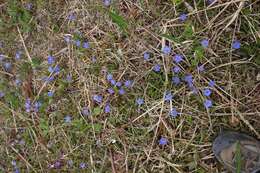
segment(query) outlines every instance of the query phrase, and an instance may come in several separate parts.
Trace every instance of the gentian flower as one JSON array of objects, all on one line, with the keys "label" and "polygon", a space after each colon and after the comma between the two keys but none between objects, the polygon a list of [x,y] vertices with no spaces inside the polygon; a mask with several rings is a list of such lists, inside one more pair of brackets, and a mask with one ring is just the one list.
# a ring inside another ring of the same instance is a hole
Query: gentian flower
[{"label": "gentian flower", "polygon": [[124,95],[125,94],[125,90],[122,88],[120,88],[118,92],[119,92],[120,95]]},{"label": "gentian flower", "polygon": [[232,44],[232,48],[235,49],[240,49],[241,45],[241,43],[237,40],[235,40]]},{"label": "gentian flower", "polygon": [[130,88],[132,85],[132,81],[130,80],[128,80],[124,82],[125,87]]},{"label": "gentian flower", "polygon": [[161,65],[157,64],[153,67],[153,70],[156,72],[160,72],[161,67],[159,66]]},{"label": "gentian flower", "polygon": [[106,104],[105,107],[105,113],[110,113],[111,112],[111,108],[109,104]]},{"label": "gentian flower", "polygon": [[175,73],[179,73],[181,70],[182,69],[178,66],[174,66],[176,67],[173,67],[172,71]]},{"label": "gentian flower", "polygon": [[204,101],[204,105],[206,109],[213,107],[212,106],[212,101],[208,99],[207,99]]},{"label": "gentian flower", "polygon": [[64,118],[64,122],[67,123],[71,123],[72,118],[71,117],[70,115],[66,115]]},{"label": "gentian flower", "polygon": [[209,44],[209,40],[207,39],[203,39],[201,42],[202,47],[207,48]]},{"label": "gentian flower", "polygon": [[145,59],[147,62],[150,58],[150,53],[146,52],[143,54],[144,61]]},{"label": "gentian flower", "polygon": [[175,76],[176,77],[172,77],[172,83],[176,85],[180,84],[181,81],[180,78]]},{"label": "gentian flower", "polygon": [[53,97],[54,93],[53,91],[48,91],[47,95],[49,96],[47,97]]},{"label": "gentian flower", "polygon": [[168,141],[166,138],[162,137],[161,137],[159,141],[159,145],[163,146],[166,145],[167,145]]},{"label": "gentian flower", "polygon": [[88,42],[86,41],[84,42],[83,43],[83,48],[87,49],[91,47],[90,46]]},{"label": "gentian flower", "polygon": [[103,2],[104,6],[108,7],[109,5],[110,7],[111,1],[112,0],[104,0]]},{"label": "gentian flower", "polygon": [[114,94],[115,92],[113,88],[108,88],[108,90],[107,90],[109,94]]},{"label": "gentian flower", "polygon": [[87,116],[90,115],[90,112],[88,107],[84,106],[82,109],[82,114],[83,116]]},{"label": "gentian flower", "polygon": [[207,88],[203,90],[203,95],[209,97],[211,94],[212,93],[210,89]]},{"label": "gentian flower", "polygon": [[174,107],[170,112],[170,116],[174,118],[175,118],[179,115],[179,111],[178,113],[177,111]]},{"label": "gentian flower", "polygon": [[216,86],[215,85],[215,81],[214,80],[210,80],[209,82],[209,86],[212,87]]},{"label": "gentian flower", "polygon": [[166,91],[164,99],[166,101],[171,101],[173,97],[173,96],[170,91]]},{"label": "gentian flower", "polygon": [[162,52],[167,55],[169,55],[171,52],[171,48],[170,47],[165,45],[162,49]]},{"label": "gentian flower", "polygon": [[93,98],[94,101],[98,103],[101,103],[103,99],[104,98],[100,95],[94,95]]},{"label": "gentian flower", "polygon": [[177,63],[181,63],[179,62],[183,61],[183,56],[179,54],[176,54],[173,59],[175,59],[173,60]]},{"label": "gentian flower", "polygon": [[188,18],[188,15],[186,13],[182,13],[179,17],[180,21],[183,22]]},{"label": "gentian flower", "polygon": [[144,99],[140,98],[138,98],[136,99],[136,103],[138,106],[142,106],[140,105],[144,104]]},{"label": "gentian flower", "polygon": [[48,58],[48,64],[51,65],[55,63],[55,60],[53,56],[50,55],[46,58]]}]

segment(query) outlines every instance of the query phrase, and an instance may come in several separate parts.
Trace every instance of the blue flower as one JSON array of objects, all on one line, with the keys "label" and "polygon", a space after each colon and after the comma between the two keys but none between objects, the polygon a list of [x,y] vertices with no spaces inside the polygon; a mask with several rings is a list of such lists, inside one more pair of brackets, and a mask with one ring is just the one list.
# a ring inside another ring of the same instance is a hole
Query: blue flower
[{"label": "blue flower", "polygon": [[191,83],[192,84],[189,84],[190,89],[192,90],[193,94],[197,94],[198,92],[198,91],[195,86]]},{"label": "blue flower", "polygon": [[176,67],[173,67],[172,71],[175,73],[179,73],[181,70],[182,69],[178,66],[174,66]]},{"label": "blue flower", "polygon": [[172,83],[176,85],[180,84],[181,81],[179,77],[174,76],[173,78],[172,76]]},{"label": "blue flower", "polygon": [[101,103],[103,99],[104,98],[100,95],[94,95],[93,98],[94,101],[98,103]]},{"label": "blue flower", "polygon": [[211,87],[214,87],[215,85],[215,81],[214,80],[210,80],[208,85]]},{"label": "blue flower", "polygon": [[174,57],[174,61],[177,63],[181,63],[179,62],[183,61],[183,56],[179,54],[176,54]]},{"label": "blue flower", "polygon": [[197,69],[200,73],[201,72],[205,71],[204,66],[205,65],[201,65],[197,67]]},{"label": "blue flower", "polygon": [[122,82],[118,81],[120,82],[116,82],[116,86],[119,87],[123,86],[122,85]]},{"label": "blue flower", "polygon": [[209,44],[209,40],[208,39],[204,39],[201,41],[201,45],[205,48],[207,48]]},{"label": "blue flower", "polygon": [[173,96],[170,91],[166,91],[164,99],[166,101],[171,101],[173,97]]},{"label": "blue flower", "polygon": [[107,90],[109,94],[114,94],[115,92],[113,88],[108,88],[108,90]]},{"label": "blue flower", "polygon": [[211,90],[207,88],[203,90],[203,95],[208,97],[209,96],[210,96],[212,92],[211,91]]},{"label": "blue flower", "polygon": [[71,74],[67,74],[66,79],[67,82],[71,83],[72,81],[72,75]]},{"label": "blue flower", "polygon": [[10,62],[6,62],[5,64],[4,62],[4,68],[6,71],[10,71],[12,67],[12,64]]},{"label": "blue flower", "polygon": [[75,43],[76,46],[79,47],[81,46],[81,41],[80,40],[76,40]]},{"label": "blue flower", "polygon": [[67,35],[65,36],[64,37],[65,42],[70,43],[71,41],[71,37]]},{"label": "blue flower", "polygon": [[212,107],[212,101],[208,99],[207,98],[204,102],[204,105],[207,110],[209,108]]},{"label": "blue flower", "polygon": [[119,94],[122,95],[126,94],[125,93],[125,90],[122,88],[119,89]]},{"label": "blue flower", "polygon": [[27,2],[25,6],[27,10],[31,10],[33,6],[34,5],[30,2],[28,2],[28,4]]},{"label": "blue flower", "polygon": [[68,166],[71,167],[73,166],[73,161],[72,160],[68,160],[67,163]]},{"label": "blue flower", "polygon": [[88,42],[86,41],[84,42],[83,43],[83,48],[87,49],[91,47],[90,46]]},{"label": "blue flower", "polygon": [[179,17],[180,21],[184,22],[187,18],[188,17],[186,13],[182,13]]},{"label": "blue flower", "polygon": [[34,104],[34,111],[37,112],[38,112],[40,107],[41,107],[42,103],[40,101],[36,101]]},{"label": "blue flower", "polygon": [[59,169],[60,169],[61,165],[61,162],[60,161],[56,161],[54,164],[54,168]]},{"label": "blue flower", "polygon": [[111,93],[111,95],[115,93],[114,89],[112,88],[108,88],[107,90],[110,95]]},{"label": "blue flower", "polygon": [[91,60],[94,64],[97,60],[95,56],[94,55],[91,59]]},{"label": "blue flower", "polygon": [[104,0],[103,3],[107,8],[111,3],[111,0]]},{"label": "blue flower", "polygon": [[47,78],[47,81],[50,82],[54,80],[54,76],[49,76],[51,77]]},{"label": "blue flower", "polygon": [[184,81],[188,83],[188,84],[192,84],[193,80],[193,77],[190,73],[188,76],[187,74],[184,78]]},{"label": "blue flower", "polygon": [[87,116],[90,115],[90,112],[88,107],[84,106],[82,109],[82,114],[83,116]]},{"label": "blue flower", "polygon": [[150,53],[146,52],[143,54],[144,61],[145,59],[147,62],[150,58]]},{"label": "blue flower", "polygon": [[106,77],[107,80],[110,81],[113,79],[113,75],[110,73],[108,73]]},{"label": "blue flower", "polygon": [[116,83],[117,82],[113,79],[111,80],[110,81],[111,85],[115,85]]},{"label": "blue flower", "polygon": [[106,104],[105,107],[104,111],[105,109],[105,113],[110,113],[111,112],[111,108],[109,104]]},{"label": "blue flower", "polygon": [[21,58],[22,51],[21,53],[21,51],[17,51],[15,55],[15,59],[18,60],[22,59]]},{"label": "blue flower", "polygon": [[0,63],[2,63],[4,59],[5,58],[3,54],[0,54]]},{"label": "blue flower", "polygon": [[58,65],[54,67],[54,73],[57,74],[60,72],[60,66]]},{"label": "blue flower", "polygon": [[55,60],[53,56],[49,55],[48,58],[48,64],[51,65],[55,63]]},{"label": "blue flower", "polygon": [[28,97],[25,102],[25,108],[26,112],[30,112],[31,108],[31,101]]},{"label": "blue flower", "polygon": [[142,98],[138,98],[136,99],[136,103],[138,106],[142,106],[140,105],[144,104],[144,99]]},{"label": "blue flower", "polygon": [[70,15],[69,13],[68,20],[73,21],[76,19],[76,15],[73,13],[71,14]]},{"label": "blue flower", "polygon": [[235,49],[240,49],[241,45],[241,44],[238,40],[234,40],[234,42],[232,44],[232,48]]},{"label": "blue flower", "polygon": [[179,112],[177,112],[176,108],[173,108],[170,112],[170,116],[174,118],[176,118],[179,114]]},{"label": "blue flower", "polygon": [[52,76],[48,77],[46,76],[42,78],[44,79],[43,80],[46,82],[50,82],[54,80],[54,77]]},{"label": "blue flower", "polygon": [[1,91],[0,92],[0,98],[4,97],[5,95],[5,93]]},{"label": "blue flower", "polygon": [[153,68],[154,71],[156,72],[160,72],[161,68],[159,64],[156,64]]},{"label": "blue flower", "polygon": [[47,95],[49,96],[47,97],[53,97],[54,93],[53,91],[48,91]]},{"label": "blue flower", "polygon": [[165,45],[162,49],[162,52],[167,55],[169,55],[171,52],[171,47]]},{"label": "blue flower", "polygon": [[207,4],[209,5],[213,3],[215,0],[207,0]]},{"label": "blue flower", "polygon": [[16,161],[14,160],[11,161],[12,166],[16,167],[17,165]]},{"label": "blue flower", "polygon": [[54,69],[51,65],[49,68],[48,66],[48,71],[51,73],[55,72],[54,71]]},{"label": "blue flower", "polygon": [[16,86],[20,86],[22,82],[21,80],[17,78],[16,80],[15,78],[15,84]]},{"label": "blue flower", "polygon": [[17,168],[15,168],[15,172],[13,173],[20,173],[19,169]]},{"label": "blue flower", "polygon": [[24,139],[22,139],[19,141],[19,145],[24,146],[26,143]]},{"label": "blue flower", "polygon": [[71,123],[72,117],[70,115],[66,115],[64,118],[64,122],[67,123]]},{"label": "blue flower", "polygon": [[85,169],[87,166],[87,164],[83,162],[81,162],[79,166],[81,170],[82,169]]},{"label": "blue flower", "polygon": [[124,82],[125,87],[130,88],[132,85],[132,81],[130,80],[128,80]]},{"label": "blue flower", "polygon": [[159,145],[163,146],[166,145],[167,145],[168,141],[166,138],[162,137],[161,137],[159,141]]}]

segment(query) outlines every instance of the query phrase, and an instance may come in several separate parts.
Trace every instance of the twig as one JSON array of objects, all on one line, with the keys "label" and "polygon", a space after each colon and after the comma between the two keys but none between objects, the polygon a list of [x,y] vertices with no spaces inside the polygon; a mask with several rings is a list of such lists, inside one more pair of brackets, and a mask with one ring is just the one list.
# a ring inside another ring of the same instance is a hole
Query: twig
[{"label": "twig", "polygon": [[110,155],[110,159],[112,168],[112,172],[115,173],[116,173],[116,171],[114,163],[113,153],[112,153],[111,149],[109,149]]},{"label": "twig", "polygon": [[21,40],[26,54],[28,59],[32,65],[32,59],[25,44],[24,40],[20,31],[19,27],[17,27],[18,32]]}]

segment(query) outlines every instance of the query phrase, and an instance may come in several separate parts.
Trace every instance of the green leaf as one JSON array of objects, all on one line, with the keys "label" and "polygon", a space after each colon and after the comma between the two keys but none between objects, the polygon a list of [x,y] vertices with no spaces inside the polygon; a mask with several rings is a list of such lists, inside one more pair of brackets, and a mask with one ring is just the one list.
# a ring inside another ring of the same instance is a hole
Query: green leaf
[{"label": "green leaf", "polygon": [[162,34],[161,37],[163,37],[171,41],[178,43],[180,43],[180,39],[171,35],[166,34]]},{"label": "green leaf", "polygon": [[48,135],[49,131],[49,127],[48,123],[45,119],[41,118],[40,121],[40,122],[39,126],[42,131],[43,131],[43,135],[46,136]]},{"label": "green leaf", "polygon": [[94,130],[96,133],[100,133],[102,129],[102,124],[96,123],[97,124],[93,124]]},{"label": "green leaf", "polygon": [[241,153],[241,148],[239,147],[241,147],[239,142],[237,142],[236,145],[235,157],[236,173],[241,173],[241,167],[242,163],[241,156],[242,158]]},{"label": "green leaf", "polygon": [[172,0],[172,3],[177,5],[181,3],[183,1],[181,0]]},{"label": "green leaf", "polygon": [[15,95],[15,93],[10,93],[10,92],[6,94],[5,98],[6,102],[8,102],[11,106],[12,107],[15,109],[17,109],[18,108],[20,104],[18,96]]},{"label": "green leaf", "polygon": [[23,62],[18,68],[18,72],[20,75],[21,79],[25,79],[28,75],[29,74],[30,74],[32,69],[31,68],[31,64],[28,62]]},{"label": "green leaf", "polygon": [[110,12],[109,10],[109,15],[114,23],[116,23],[120,29],[124,32],[126,32],[127,28],[128,28],[128,24],[126,20],[121,16],[115,12],[111,10]]},{"label": "green leaf", "polygon": [[196,47],[195,46],[194,51],[195,56],[191,61],[191,63],[193,67],[197,66],[202,59],[203,59],[204,55],[204,49],[200,46]]},{"label": "green leaf", "polygon": [[183,34],[183,37],[186,39],[191,39],[192,38],[194,33],[193,32],[192,25],[190,24],[186,24]]},{"label": "green leaf", "polygon": [[41,62],[39,58],[32,58],[32,67],[36,68],[40,66],[41,64]]},{"label": "green leaf", "polygon": [[95,107],[92,112],[93,112],[93,115],[97,115],[101,114],[102,110],[100,107]]}]

